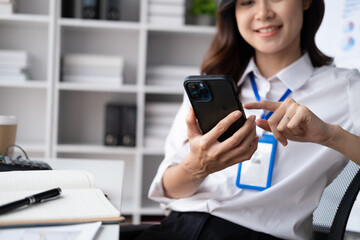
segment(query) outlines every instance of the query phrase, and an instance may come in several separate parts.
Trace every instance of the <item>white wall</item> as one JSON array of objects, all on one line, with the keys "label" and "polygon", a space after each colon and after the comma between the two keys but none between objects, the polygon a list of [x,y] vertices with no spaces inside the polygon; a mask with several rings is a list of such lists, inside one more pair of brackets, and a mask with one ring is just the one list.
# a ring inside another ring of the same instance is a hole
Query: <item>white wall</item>
[{"label": "white wall", "polygon": [[[335,58],[336,65],[340,67],[355,68],[360,69],[360,0],[325,0],[325,15],[321,26],[316,37],[316,41],[320,49],[325,53]],[[347,50],[344,50],[344,45],[350,36],[354,41],[354,46]],[[351,20],[355,24],[354,29],[350,32],[344,30]]]}]

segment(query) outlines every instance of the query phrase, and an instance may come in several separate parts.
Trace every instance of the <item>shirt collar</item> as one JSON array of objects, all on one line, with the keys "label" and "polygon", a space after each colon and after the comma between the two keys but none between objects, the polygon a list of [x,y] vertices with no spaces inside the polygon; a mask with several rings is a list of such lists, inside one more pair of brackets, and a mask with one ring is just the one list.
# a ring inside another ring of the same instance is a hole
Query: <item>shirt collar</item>
[{"label": "shirt collar", "polygon": [[[290,89],[290,90],[294,91],[298,89],[305,84],[312,74],[314,70],[311,60],[308,53],[304,53],[302,57],[287,67],[276,74],[275,76],[271,77],[271,79],[277,78],[284,83],[284,85]],[[255,75],[261,75],[256,65],[253,56],[250,60],[248,65],[238,83],[239,86],[246,80],[249,73],[253,71]]]},{"label": "shirt collar", "polygon": [[238,86],[240,86],[247,78],[250,72],[257,72],[258,70],[254,60],[254,57],[252,57],[249,62],[246,69],[245,70],[238,83]]}]

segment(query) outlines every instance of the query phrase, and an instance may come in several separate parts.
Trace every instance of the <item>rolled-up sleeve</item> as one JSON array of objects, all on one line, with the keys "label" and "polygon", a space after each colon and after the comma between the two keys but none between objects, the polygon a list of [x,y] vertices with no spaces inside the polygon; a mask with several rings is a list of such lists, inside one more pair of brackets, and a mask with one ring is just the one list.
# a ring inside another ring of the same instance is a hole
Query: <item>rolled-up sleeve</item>
[{"label": "rolled-up sleeve", "polygon": [[189,151],[189,144],[185,142],[188,139],[187,130],[185,119],[189,111],[190,105],[189,100],[184,96],[183,102],[176,115],[166,140],[165,147],[165,156],[162,162],[159,167],[154,179],[150,187],[148,197],[153,200],[157,202],[162,203],[161,207],[166,208],[166,204],[171,202],[174,199],[167,198],[164,194],[164,190],[162,184],[162,179],[163,175],[167,168],[173,165],[179,164],[185,157]]},{"label": "rolled-up sleeve", "polygon": [[349,72],[348,80],[349,86],[348,91],[349,89],[349,95],[350,115],[356,131],[355,134],[360,135],[360,74],[358,70],[353,70]]}]

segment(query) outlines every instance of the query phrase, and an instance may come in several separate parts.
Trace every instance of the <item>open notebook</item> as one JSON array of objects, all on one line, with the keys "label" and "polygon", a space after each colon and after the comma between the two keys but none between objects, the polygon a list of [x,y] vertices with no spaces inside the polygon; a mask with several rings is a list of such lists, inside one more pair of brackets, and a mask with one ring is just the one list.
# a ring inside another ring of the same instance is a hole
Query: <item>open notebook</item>
[{"label": "open notebook", "polygon": [[59,199],[52,200],[12,211],[5,214],[0,215],[0,226],[42,225],[99,221],[106,223],[120,222],[124,220],[119,211],[110,203],[101,190],[96,187],[93,175],[85,171],[79,170],[40,170],[36,171],[22,171],[0,172],[0,205],[20,199],[52,188],[59,187],[63,190]]}]

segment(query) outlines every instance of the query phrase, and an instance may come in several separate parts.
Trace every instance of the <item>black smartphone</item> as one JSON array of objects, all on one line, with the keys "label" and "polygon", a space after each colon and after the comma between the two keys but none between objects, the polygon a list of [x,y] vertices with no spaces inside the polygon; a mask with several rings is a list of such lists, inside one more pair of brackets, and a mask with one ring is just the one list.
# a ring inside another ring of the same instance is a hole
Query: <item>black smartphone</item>
[{"label": "black smartphone", "polygon": [[238,91],[234,80],[230,77],[226,75],[196,75],[186,77],[184,83],[184,87],[193,108],[200,128],[203,134],[204,134],[211,130],[216,124],[230,113],[236,110],[240,110],[242,113],[242,117],[232,124],[218,139],[219,143],[223,141],[234,134],[237,130],[243,126],[246,120],[245,112],[239,99]]}]

